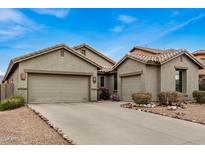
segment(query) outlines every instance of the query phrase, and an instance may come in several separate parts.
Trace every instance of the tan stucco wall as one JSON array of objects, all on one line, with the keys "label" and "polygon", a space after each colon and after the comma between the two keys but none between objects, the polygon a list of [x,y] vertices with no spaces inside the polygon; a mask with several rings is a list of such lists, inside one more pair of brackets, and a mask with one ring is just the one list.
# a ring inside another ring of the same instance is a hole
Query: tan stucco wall
[{"label": "tan stucco wall", "polygon": [[[97,68],[82,59],[63,49],[61,49],[65,51],[64,57],[61,57],[60,54],[60,50],[34,58],[30,59],[31,60],[24,61],[19,64],[19,75],[24,72],[25,69],[41,70],[56,71],[75,72],[86,72],[84,73],[91,72],[97,79]],[[90,88],[91,90],[90,91],[91,101],[96,101],[97,99],[97,80],[96,83],[93,83],[92,75],[90,78],[90,84],[91,82]],[[27,79],[23,81],[19,79],[18,80],[18,88],[23,89],[18,92],[23,95],[27,100],[27,89],[26,91],[27,85]]]},{"label": "tan stucco wall", "polygon": [[100,56],[98,55],[86,48],[83,48],[76,50],[80,52],[81,49],[82,51],[82,49],[86,51],[86,55],[85,56],[87,57],[98,64],[102,66],[112,66],[114,65]]},{"label": "tan stucco wall", "polygon": [[161,73],[160,77],[161,77],[160,91],[175,91],[175,66],[178,67],[183,67],[187,68],[187,85],[186,89],[187,89],[186,93],[188,94],[190,100],[191,98],[192,100],[192,93],[194,90],[198,90],[198,66],[186,56],[184,55],[182,55],[183,59],[183,62],[180,62],[180,57],[176,58],[173,60],[168,62],[161,66]]},{"label": "tan stucco wall", "polygon": [[[98,75],[98,88],[104,88],[108,89],[109,86],[108,75]],[[102,77],[104,77],[104,87],[101,87],[101,82],[100,77],[104,76]]]},{"label": "tan stucco wall", "polygon": [[114,74],[110,75],[108,77],[108,84],[109,82],[108,87],[110,95],[113,93],[114,89]]},{"label": "tan stucco wall", "polygon": [[150,65],[146,65],[145,82],[146,92],[148,92],[152,94],[152,97],[153,101],[157,101],[157,96],[159,92],[160,75],[160,68],[157,66]]},{"label": "tan stucco wall", "polygon": [[141,63],[131,59],[129,59],[125,60],[117,69],[118,75],[118,93],[121,99],[122,97],[121,95],[122,91],[122,87],[121,80],[122,80],[120,76],[122,74],[126,73],[130,73],[139,71],[143,71],[143,73],[141,75],[141,91],[145,91],[146,90],[145,83],[145,77],[146,69],[146,65],[145,65]]}]

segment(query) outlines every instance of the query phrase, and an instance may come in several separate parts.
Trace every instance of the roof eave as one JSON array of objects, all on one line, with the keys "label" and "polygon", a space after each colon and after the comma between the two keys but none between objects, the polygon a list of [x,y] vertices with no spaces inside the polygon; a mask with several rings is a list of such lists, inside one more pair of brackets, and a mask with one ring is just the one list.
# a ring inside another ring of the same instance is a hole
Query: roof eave
[{"label": "roof eave", "polygon": [[127,54],[122,58],[114,65],[112,70],[115,70],[122,62],[128,58],[128,54]]},{"label": "roof eave", "polygon": [[129,52],[131,53],[132,52],[137,49],[137,50],[141,50],[147,52],[154,54],[156,54],[158,53],[147,49],[136,46],[134,46]]},{"label": "roof eave", "polygon": [[116,66],[115,64],[112,70],[114,70],[118,67],[128,58],[136,61],[142,63],[146,65],[147,64],[149,64],[148,61],[143,61],[133,57],[127,54],[117,63],[116,62]]},{"label": "roof eave", "polygon": [[53,47],[54,48],[47,48],[46,47],[45,52],[40,52],[35,55],[32,55],[21,59],[11,60],[9,66],[3,79],[2,82],[6,82],[5,81],[8,77],[9,74],[13,68],[14,64],[27,60],[32,58],[37,57],[41,55],[46,54],[59,49],[65,49],[71,52],[75,55],[79,56],[80,57],[89,63],[95,66],[100,69],[103,68],[102,66],[94,62],[77,52],[73,49],[69,47],[64,44],[61,44],[61,45]]},{"label": "roof eave", "polygon": [[2,83],[6,81],[5,80],[7,79],[9,73],[13,67],[14,64],[12,60],[10,62],[7,70],[2,81]]},{"label": "roof eave", "polygon": [[85,47],[89,49],[97,54],[106,60],[114,65],[116,64],[116,62],[110,58],[99,52],[95,49],[88,45],[84,43],[73,47],[73,49],[76,49],[74,50],[79,49],[81,49],[79,48]]},{"label": "roof eave", "polygon": [[202,63],[197,60],[194,56],[186,51],[184,51],[180,52],[179,54],[177,54],[171,58],[164,61],[160,63],[162,65],[180,56],[181,55],[185,54],[192,60],[202,69],[204,69],[205,67]]}]

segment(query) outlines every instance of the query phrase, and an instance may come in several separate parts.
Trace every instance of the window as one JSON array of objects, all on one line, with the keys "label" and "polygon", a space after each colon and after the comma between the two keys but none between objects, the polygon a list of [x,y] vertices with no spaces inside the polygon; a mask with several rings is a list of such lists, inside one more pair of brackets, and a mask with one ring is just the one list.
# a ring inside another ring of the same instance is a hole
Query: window
[{"label": "window", "polygon": [[104,76],[101,76],[100,79],[100,86],[103,87],[104,87]]},{"label": "window", "polygon": [[114,90],[117,90],[117,74],[115,74],[114,77]]},{"label": "window", "polygon": [[182,92],[182,76],[183,70],[176,70],[175,78],[176,84],[176,91],[178,92]]},{"label": "window", "polygon": [[82,49],[81,52],[83,55],[86,55],[86,50],[84,49]]}]

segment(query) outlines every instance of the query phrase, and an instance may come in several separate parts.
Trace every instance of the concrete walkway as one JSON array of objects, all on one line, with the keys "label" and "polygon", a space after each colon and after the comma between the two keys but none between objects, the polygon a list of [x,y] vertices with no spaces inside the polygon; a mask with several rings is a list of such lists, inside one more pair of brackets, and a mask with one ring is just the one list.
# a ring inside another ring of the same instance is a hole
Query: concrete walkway
[{"label": "concrete walkway", "polygon": [[30,104],[30,106],[42,114],[52,122],[56,126],[62,129],[64,133],[65,133],[77,144],[205,144],[205,125],[198,124],[185,121],[162,116],[149,113],[141,112],[120,107],[120,103],[104,102],[102,103],[80,103],[58,104]]}]

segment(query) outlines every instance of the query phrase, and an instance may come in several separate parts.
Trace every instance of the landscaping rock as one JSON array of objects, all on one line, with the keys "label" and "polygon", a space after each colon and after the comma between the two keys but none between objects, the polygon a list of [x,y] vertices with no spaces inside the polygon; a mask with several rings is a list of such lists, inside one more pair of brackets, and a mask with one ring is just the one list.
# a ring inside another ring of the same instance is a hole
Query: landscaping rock
[{"label": "landscaping rock", "polygon": [[132,104],[130,103],[125,103],[127,104],[122,104],[121,107],[130,108],[132,108]]},{"label": "landscaping rock", "polygon": [[133,105],[131,106],[133,107],[137,107],[139,106],[135,104]]},{"label": "landscaping rock", "polygon": [[177,112],[176,114],[180,116],[184,116],[186,114],[182,112]]},{"label": "landscaping rock", "polygon": [[138,110],[138,107],[133,107],[134,110]]},{"label": "landscaping rock", "polygon": [[186,109],[188,107],[184,105],[181,106],[182,109]]},{"label": "landscaping rock", "polygon": [[[168,117],[176,118],[197,123],[204,124],[205,126],[204,116],[205,118],[205,103],[203,104],[199,104],[195,103],[192,101],[184,101],[184,102],[179,105],[181,106],[177,106],[169,105],[169,106],[157,104],[155,101],[155,103],[151,102],[151,108],[146,108],[150,106],[150,105],[146,106],[148,105],[140,104],[141,105],[136,104],[137,107],[133,107],[132,109],[134,109],[138,111],[149,112],[165,116],[170,116]],[[133,104],[132,106],[136,105],[132,103]],[[124,107],[123,105],[122,107]],[[129,103],[128,104],[129,106]]]},{"label": "landscaping rock", "polygon": [[155,104],[144,104],[143,107],[148,108],[152,108],[156,106]]},{"label": "landscaping rock", "polygon": [[175,106],[167,106],[167,109],[170,110],[176,110],[178,108]]}]

